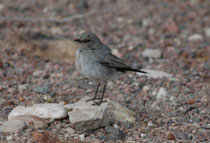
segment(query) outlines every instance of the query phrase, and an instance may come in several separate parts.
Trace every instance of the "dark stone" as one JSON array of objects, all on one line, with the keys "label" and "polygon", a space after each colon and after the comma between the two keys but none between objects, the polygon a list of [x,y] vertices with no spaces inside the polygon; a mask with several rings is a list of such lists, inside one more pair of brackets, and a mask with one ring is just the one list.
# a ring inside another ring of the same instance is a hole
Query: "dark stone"
[{"label": "dark stone", "polygon": [[126,122],[125,125],[126,128],[129,129],[133,127],[134,125],[134,124],[130,122]]},{"label": "dark stone", "polygon": [[105,129],[105,131],[109,134],[115,139],[119,140],[123,140],[125,137],[125,133],[118,128],[115,128],[111,126],[106,126]]},{"label": "dark stone", "polygon": [[84,10],[89,8],[89,6],[86,0],[79,0],[79,2],[77,4],[77,8],[80,10]]},{"label": "dark stone", "polygon": [[49,88],[51,88],[47,85],[43,85],[45,86],[36,87],[32,90],[36,92],[38,92],[36,93],[47,94],[49,92]]},{"label": "dark stone", "polygon": [[99,137],[100,139],[101,140],[105,142],[109,142],[109,138],[104,136],[101,136]]}]

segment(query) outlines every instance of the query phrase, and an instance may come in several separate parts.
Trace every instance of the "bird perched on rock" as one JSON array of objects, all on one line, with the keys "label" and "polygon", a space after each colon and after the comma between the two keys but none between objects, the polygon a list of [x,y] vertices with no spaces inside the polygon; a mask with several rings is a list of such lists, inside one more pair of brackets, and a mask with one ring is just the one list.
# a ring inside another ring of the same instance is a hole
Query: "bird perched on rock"
[{"label": "bird perched on rock", "polygon": [[[111,50],[105,45],[100,41],[100,40],[94,33],[90,32],[84,32],[78,36],[74,41],[78,42],[81,44],[76,52],[76,58],[75,62],[76,68],[81,74],[82,75],[92,81],[97,83],[98,84],[93,98],[87,101],[100,99],[99,100],[99,102],[95,102],[95,105],[99,105],[103,102],[104,92],[105,94],[106,85],[107,81],[112,79],[119,73],[124,73],[127,71],[146,73],[147,72],[141,71],[142,70],[132,68],[127,65],[119,58],[112,54]],[[100,98],[97,98],[98,89],[102,83],[104,85],[102,95]]]}]

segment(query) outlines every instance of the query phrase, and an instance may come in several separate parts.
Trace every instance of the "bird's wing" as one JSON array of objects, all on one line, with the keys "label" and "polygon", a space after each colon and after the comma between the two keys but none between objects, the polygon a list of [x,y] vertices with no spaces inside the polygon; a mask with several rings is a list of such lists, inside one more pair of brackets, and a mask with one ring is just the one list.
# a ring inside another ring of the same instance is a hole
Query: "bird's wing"
[{"label": "bird's wing", "polygon": [[110,68],[115,68],[117,71],[126,72],[126,69],[129,68],[121,59],[115,56],[111,53],[108,53],[102,57],[101,55],[100,58],[96,59],[98,60],[96,61],[104,66],[106,66]]},{"label": "bird's wing", "polygon": [[101,58],[98,58],[97,62],[99,62],[101,64],[110,68],[113,68],[120,72],[124,72],[123,73],[127,71],[132,71],[136,72],[147,73],[138,69],[134,69],[130,67],[123,62],[123,60],[122,60],[111,53],[106,53],[108,54],[103,55],[103,58],[102,56],[98,56]]}]

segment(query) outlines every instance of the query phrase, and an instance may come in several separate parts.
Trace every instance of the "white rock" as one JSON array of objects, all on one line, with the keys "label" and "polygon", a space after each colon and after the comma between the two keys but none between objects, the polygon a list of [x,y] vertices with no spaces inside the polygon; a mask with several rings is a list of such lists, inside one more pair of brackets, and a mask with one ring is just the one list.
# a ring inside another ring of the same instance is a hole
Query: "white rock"
[{"label": "white rock", "polygon": [[200,1],[201,0],[190,0],[190,4],[193,6],[199,5]]},{"label": "white rock", "polygon": [[3,10],[4,8],[4,4],[0,4],[0,10]]},{"label": "white rock", "polygon": [[43,71],[38,70],[33,72],[33,77],[37,77],[36,78],[40,77],[43,72]]},{"label": "white rock", "polygon": [[154,96],[158,95],[157,94],[157,91],[155,90],[154,90],[151,95]]},{"label": "white rock", "polygon": [[3,123],[0,127],[0,132],[8,132],[17,133],[25,128],[26,125],[24,121],[22,120],[16,119],[13,119],[9,120]]},{"label": "white rock", "polygon": [[72,136],[75,134],[75,130],[72,128],[67,128],[65,129],[68,134]]},{"label": "white rock", "polygon": [[198,34],[194,34],[188,37],[189,42],[190,41],[195,41],[199,40],[202,41],[203,39],[202,35]]},{"label": "white rock", "polygon": [[156,98],[159,99],[165,99],[167,95],[167,92],[165,88],[163,87],[161,87],[158,92]]},{"label": "white rock", "polygon": [[150,127],[152,127],[154,124],[150,121],[149,121],[147,126]]},{"label": "white rock", "polygon": [[144,71],[148,73],[149,74],[137,73],[138,76],[148,76],[148,77],[157,79],[158,78],[164,78],[165,77],[170,79],[171,80],[176,80],[176,78],[172,78],[174,77],[172,75],[162,71],[156,70],[146,69],[142,69],[142,71]]},{"label": "white rock", "polygon": [[125,122],[130,122],[134,123],[135,121],[135,113],[127,108],[115,102],[111,101],[110,102],[113,106],[114,107],[113,111],[114,113],[114,117],[116,121]]},{"label": "white rock", "polygon": [[27,84],[22,84],[24,85],[19,85],[18,88],[20,90],[25,90],[27,88]]},{"label": "white rock", "polygon": [[143,58],[144,57],[155,58],[160,58],[162,54],[162,52],[158,49],[145,49],[142,53]]},{"label": "white rock", "polygon": [[142,133],[141,132],[141,136],[142,138],[146,137],[146,134]]},{"label": "white rock", "polygon": [[118,128],[120,127],[116,124],[114,124],[113,126],[114,128]]},{"label": "white rock", "polygon": [[150,24],[150,20],[146,19],[143,19],[142,22],[142,26],[146,27],[147,26]]},{"label": "white rock", "polygon": [[20,115],[33,115],[37,116],[41,118],[44,118],[59,119],[67,117],[67,113],[64,108],[64,107],[58,104],[54,103],[46,103],[42,104],[36,104],[32,106],[24,107],[26,106],[18,106],[13,109],[10,113],[8,117],[8,119],[11,119],[16,117]]},{"label": "white rock", "polygon": [[77,131],[82,132],[87,131],[91,129],[95,129],[99,127],[107,125],[114,122],[115,120],[123,122],[129,121],[127,122],[134,122],[135,120],[134,113],[121,105],[111,101],[107,100],[109,99],[104,99],[108,101],[103,103],[100,106],[92,105],[94,103],[93,101],[87,102],[85,101],[91,98],[88,97],[85,97],[73,104],[70,104],[64,105],[64,107],[71,110],[69,113],[68,112],[70,122],[71,122]]},{"label": "white rock", "polygon": [[210,37],[210,28],[206,28],[204,31],[206,36],[209,37]]},{"label": "white rock", "polygon": [[146,85],[143,87],[143,91],[148,92],[150,88],[150,87]]},{"label": "white rock", "polygon": [[82,134],[80,136],[79,134],[80,141],[83,142],[85,141],[85,136],[86,135]]},{"label": "white rock", "polygon": [[6,138],[8,141],[13,139],[14,138],[10,135],[11,136],[6,136]]}]

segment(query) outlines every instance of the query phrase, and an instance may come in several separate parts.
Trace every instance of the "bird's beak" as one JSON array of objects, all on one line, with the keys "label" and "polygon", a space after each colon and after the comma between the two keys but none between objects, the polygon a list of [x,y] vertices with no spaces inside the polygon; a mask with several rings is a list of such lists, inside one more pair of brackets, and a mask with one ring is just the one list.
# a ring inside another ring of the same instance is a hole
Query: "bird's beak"
[{"label": "bird's beak", "polygon": [[78,42],[82,42],[81,41],[80,39],[74,39],[74,41]]}]

